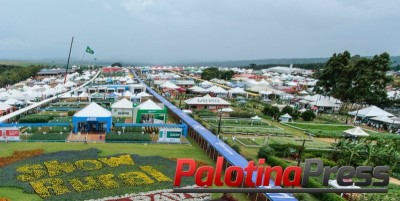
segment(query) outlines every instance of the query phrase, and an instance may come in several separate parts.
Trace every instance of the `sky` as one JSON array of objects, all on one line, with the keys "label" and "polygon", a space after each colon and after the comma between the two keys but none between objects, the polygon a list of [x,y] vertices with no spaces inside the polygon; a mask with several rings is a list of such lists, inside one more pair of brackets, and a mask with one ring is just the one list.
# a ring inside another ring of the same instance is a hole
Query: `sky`
[{"label": "sky", "polygon": [[400,0],[240,0],[65,0],[0,0],[0,59],[38,59],[67,58],[72,35],[75,37],[71,55],[76,59],[82,59],[87,45],[94,51],[95,55],[85,55],[85,61],[95,57],[99,60],[112,60],[158,64],[177,62],[215,61],[281,58],[301,58],[330,57],[333,53],[348,50],[353,54],[368,56],[386,52],[394,56],[400,55]]}]

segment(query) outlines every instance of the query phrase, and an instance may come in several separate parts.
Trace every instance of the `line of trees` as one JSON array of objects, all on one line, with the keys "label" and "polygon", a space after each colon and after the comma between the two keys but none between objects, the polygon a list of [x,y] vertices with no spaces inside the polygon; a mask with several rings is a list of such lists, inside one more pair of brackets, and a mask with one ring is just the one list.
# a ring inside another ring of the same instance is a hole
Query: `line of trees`
[{"label": "line of trees", "polygon": [[201,75],[201,78],[206,80],[210,80],[215,78],[227,80],[231,80],[231,79],[235,73],[231,70],[225,71],[221,71],[217,68],[213,67],[205,69],[204,69]]},{"label": "line of trees", "polygon": [[45,65],[31,65],[27,67],[10,65],[0,65],[0,87],[4,87],[9,84],[14,84],[27,79],[33,76],[43,68],[48,67]]},{"label": "line of trees", "polygon": [[386,87],[392,82],[392,78],[385,74],[390,70],[390,57],[388,53],[383,53],[370,58],[361,57],[357,55],[353,57],[347,50],[346,52],[335,54],[329,59],[324,68],[318,77],[317,85],[314,89],[316,92],[327,96],[332,96],[339,99],[344,103],[342,106],[346,106],[349,104],[372,105],[383,106],[387,104],[388,102]]}]

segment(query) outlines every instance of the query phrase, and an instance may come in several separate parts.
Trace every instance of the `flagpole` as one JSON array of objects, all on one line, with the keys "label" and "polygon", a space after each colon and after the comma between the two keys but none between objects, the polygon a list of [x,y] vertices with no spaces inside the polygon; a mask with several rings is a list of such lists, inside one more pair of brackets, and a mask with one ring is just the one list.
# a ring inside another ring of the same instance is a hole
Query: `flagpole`
[{"label": "flagpole", "polygon": [[81,67],[82,63],[83,60],[86,53],[86,51],[85,51],[80,62],[80,64],[79,69]]},{"label": "flagpole", "polygon": [[64,85],[66,82],[66,80],[68,72],[68,67],[69,65],[71,52],[74,38],[74,37],[73,35],[71,42],[69,53],[67,64],[65,75],[64,81]]}]

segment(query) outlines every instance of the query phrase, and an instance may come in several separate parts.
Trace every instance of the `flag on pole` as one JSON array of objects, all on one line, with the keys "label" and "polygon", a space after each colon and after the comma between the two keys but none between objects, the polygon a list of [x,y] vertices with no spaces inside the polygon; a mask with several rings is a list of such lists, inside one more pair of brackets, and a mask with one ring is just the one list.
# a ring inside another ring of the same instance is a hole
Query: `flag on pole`
[{"label": "flag on pole", "polygon": [[86,53],[93,54],[94,54],[94,51],[92,49],[91,50],[89,46],[87,46]]}]

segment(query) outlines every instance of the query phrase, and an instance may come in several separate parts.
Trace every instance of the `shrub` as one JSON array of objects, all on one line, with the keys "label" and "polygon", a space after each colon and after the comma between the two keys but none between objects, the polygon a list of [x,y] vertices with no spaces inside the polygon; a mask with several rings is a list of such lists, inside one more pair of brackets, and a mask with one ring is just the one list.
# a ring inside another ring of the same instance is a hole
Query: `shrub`
[{"label": "shrub", "polygon": [[54,116],[47,114],[35,114],[33,115],[25,116],[19,120],[19,123],[47,123],[54,118],[52,117]]},{"label": "shrub", "polygon": [[322,159],[324,166],[328,166],[333,167],[338,165],[333,161],[329,159],[325,158],[320,158],[321,161]]},{"label": "shrub", "polygon": [[294,111],[292,107],[288,106],[285,106],[282,110],[281,112],[284,114],[288,113],[289,114],[291,115],[293,112]]},{"label": "shrub", "polygon": [[236,144],[232,146],[233,151],[234,150],[238,153],[240,153],[241,150],[239,145]]},{"label": "shrub", "polygon": [[230,117],[246,118],[249,118],[254,116],[256,115],[252,112],[245,111],[241,110],[243,111],[235,111],[230,113]]},{"label": "shrub", "polygon": [[120,135],[112,132],[105,135],[105,141],[132,141],[149,142],[150,140],[150,136],[149,134],[133,133],[121,133]]},{"label": "shrub", "polygon": [[316,116],[314,112],[310,110],[308,110],[306,111],[301,114],[301,118],[305,121],[312,121],[315,117],[316,119]]},{"label": "shrub", "polygon": [[199,116],[215,116],[215,113],[210,110],[206,109],[202,109],[204,110],[195,110],[194,112]]},{"label": "shrub", "polygon": [[259,149],[258,154],[258,158],[267,158],[269,156],[274,156],[275,154],[274,148],[273,150],[269,145],[265,145]]},{"label": "shrub", "polygon": [[69,110],[67,113],[68,116],[72,116],[77,112],[74,110]]}]

